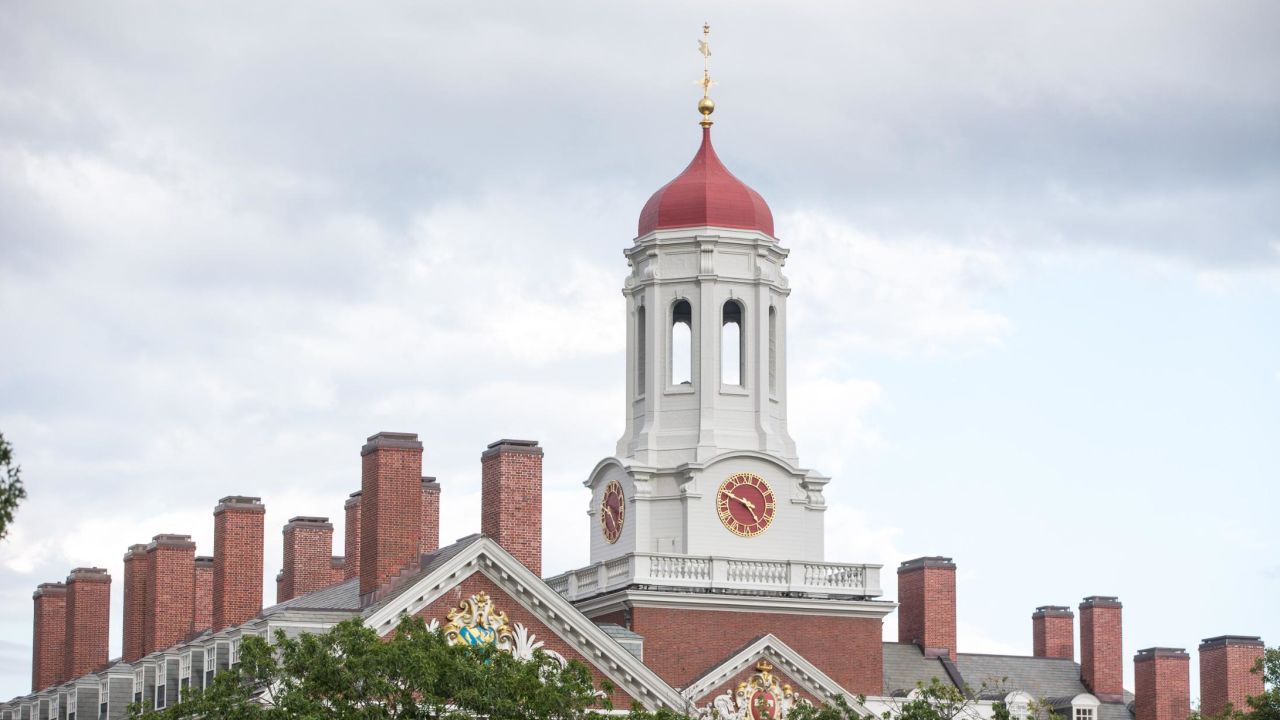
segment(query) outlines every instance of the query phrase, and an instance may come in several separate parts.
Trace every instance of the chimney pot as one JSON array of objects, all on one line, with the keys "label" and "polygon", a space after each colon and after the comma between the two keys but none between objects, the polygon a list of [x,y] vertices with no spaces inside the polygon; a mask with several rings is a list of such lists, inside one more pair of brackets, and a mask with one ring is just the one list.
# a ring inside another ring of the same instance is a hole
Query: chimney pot
[{"label": "chimney pot", "polygon": [[228,496],[221,499],[214,510],[214,561],[212,603],[212,630],[216,632],[243,623],[256,616],[263,606],[263,587],[264,520],[265,508],[259,497],[243,496]]},{"label": "chimney pot", "polygon": [[481,532],[491,538],[536,575],[541,576],[542,544],[542,486],[543,452],[537,441],[502,439],[489,444],[481,456],[482,468],[482,507]]},{"label": "chimney pot", "polygon": [[330,584],[331,576],[330,560],[332,549],[333,526],[327,517],[295,516],[289,520],[283,530],[284,542],[284,565],[278,586],[277,602],[281,602],[322,589]]},{"label": "chimney pot", "polygon": [[360,594],[363,601],[370,601],[381,586],[418,558],[421,539],[422,492],[421,488],[422,446],[414,433],[381,432],[370,437],[361,450],[362,462],[362,493],[360,503]]},{"label": "chimney pot", "polygon": [[1199,646],[1200,692],[1201,716],[1212,717],[1224,714],[1228,707],[1240,711],[1248,710],[1247,698],[1262,694],[1265,689],[1262,676],[1251,671],[1266,650],[1261,637],[1244,635],[1222,635],[1204,639]]},{"label": "chimney pot", "polygon": [[104,568],[82,568],[73,569],[67,579],[64,667],[60,679],[75,678],[98,670],[108,662],[108,649],[110,606],[110,576]]},{"label": "chimney pot", "polygon": [[956,589],[955,578],[956,566],[950,557],[926,556],[902,562],[898,568],[899,598],[898,618],[899,622],[898,642],[911,642],[919,646],[928,657],[950,656],[953,660],[957,651],[956,634]]},{"label": "chimney pot", "polygon": [[1067,606],[1038,606],[1032,616],[1033,624],[1033,656],[1038,657],[1074,659],[1074,614]]},{"label": "chimney pot", "polygon": [[1102,702],[1123,702],[1122,603],[1114,596],[1087,596],[1080,605],[1080,662],[1082,683]]},{"label": "chimney pot", "polygon": [[34,613],[32,667],[32,692],[36,691],[64,681],[67,621],[66,614],[67,586],[62,583],[41,583],[33,593]]},{"label": "chimney pot", "polygon": [[1140,650],[1134,657],[1135,671],[1135,692],[1134,704],[1135,720],[1187,720],[1190,713],[1189,668],[1189,655],[1182,648],[1153,647]]}]

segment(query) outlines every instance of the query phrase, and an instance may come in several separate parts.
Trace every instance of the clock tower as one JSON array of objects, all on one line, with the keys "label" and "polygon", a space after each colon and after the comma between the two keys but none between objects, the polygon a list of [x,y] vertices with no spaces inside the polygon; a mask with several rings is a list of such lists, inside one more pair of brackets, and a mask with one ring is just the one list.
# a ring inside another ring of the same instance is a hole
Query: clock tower
[{"label": "clock tower", "polygon": [[801,466],[787,424],[787,301],[791,290],[783,271],[788,252],[775,236],[772,214],[764,198],[729,172],[712,146],[712,100],[701,100],[701,144],[685,171],[654,193],[640,213],[636,238],[625,253],[630,271],[624,280],[627,331],[625,429],[614,454],[598,463],[585,484],[592,490],[591,562],[602,562],[636,553],[771,560],[823,561],[824,476]]}]

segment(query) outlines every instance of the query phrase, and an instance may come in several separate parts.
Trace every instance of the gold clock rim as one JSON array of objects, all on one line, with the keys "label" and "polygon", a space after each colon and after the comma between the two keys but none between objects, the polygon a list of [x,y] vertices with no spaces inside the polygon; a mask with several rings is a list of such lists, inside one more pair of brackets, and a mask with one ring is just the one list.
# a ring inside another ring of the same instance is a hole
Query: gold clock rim
[{"label": "gold clock rim", "polygon": [[[614,544],[620,539],[625,523],[625,493],[620,482],[612,479],[605,487],[600,500],[600,525],[603,537],[608,544]],[[605,520],[604,504],[611,490],[616,488],[619,498],[623,501],[619,504],[617,532],[615,536],[611,538]]]},{"label": "gold clock rim", "polygon": [[771,484],[764,478],[754,473],[745,471],[732,473],[720,483],[715,494],[715,503],[713,503],[713,510],[724,528],[735,535],[746,538],[756,537],[762,534],[770,528],[777,511],[767,517],[766,521],[760,529],[752,533],[740,532],[729,526],[719,514],[718,510],[719,498],[728,483],[735,478],[743,476],[750,476],[760,481],[776,499],[777,494]]}]

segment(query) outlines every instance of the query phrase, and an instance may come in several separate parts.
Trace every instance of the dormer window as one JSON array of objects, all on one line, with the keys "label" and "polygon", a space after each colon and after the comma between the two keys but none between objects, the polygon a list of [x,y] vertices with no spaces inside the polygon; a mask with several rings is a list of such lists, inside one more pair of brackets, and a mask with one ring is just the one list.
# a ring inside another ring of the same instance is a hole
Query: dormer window
[{"label": "dormer window", "polygon": [[109,713],[109,684],[108,680],[104,679],[100,682],[99,689],[99,720],[107,720]]},{"label": "dormer window", "polygon": [[721,359],[721,381],[722,385],[743,386],[744,351],[743,344],[743,306],[738,300],[729,300],[724,304],[722,312]]},{"label": "dormer window", "polygon": [[204,648],[204,662],[203,666],[204,674],[204,687],[208,688],[212,683],[213,678],[216,672],[217,643],[211,643]]},{"label": "dormer window", "polygon": [[1072,712],[1072,720],[1097,720],[1097,712],[1100,705],[1099,701],[1094,695],[1087,693],[1081,693],[1073,698],[1071,702]]},{"label": "dormer window", "polygon": [[229,654],[229,666],[233,666],[239,663],[241,642],[241,638],[237,637],[231,640]]},{"label": "dormer window", "polygon": [[141,704],[143,699],[145,680],[145,668],[139,667],[134,671],[133,690],[133,702]]},{"label": "dormer window", "polygon": [[1021,691],[1014,691],[1005,696],[1004,703],[1009,713],[1011,720],[1028,720],[1032,698],[1029,694]]},{"label": "dormer window", "polygon": [[671,385],[692,386],[692,309],[690,303],[686,300],[679,300],[673,305],[672,314],[671,337]]},{"label": "dormer window", "polygon": [[155,694],[155,709],[164,709],[167,705],[167,659],[161,658],[157,663]]}]

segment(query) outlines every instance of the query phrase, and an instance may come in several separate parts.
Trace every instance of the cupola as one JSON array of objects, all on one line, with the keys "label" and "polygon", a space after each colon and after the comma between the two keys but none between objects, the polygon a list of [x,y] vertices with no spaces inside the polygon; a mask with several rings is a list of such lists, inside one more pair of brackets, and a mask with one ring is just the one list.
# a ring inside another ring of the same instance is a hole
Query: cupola
[{"label": "cupola", "polygon": [[710,226],[760,231],[772,237],[774,228],[771,211],[762,196],[733,175],[719,159],[712,144],[708,120],[704,125],[702,143],[692,161],[680,175],[656,191],[644,206],[638,221],[638,235],[642,236],[654,230],[691,227]]}]

